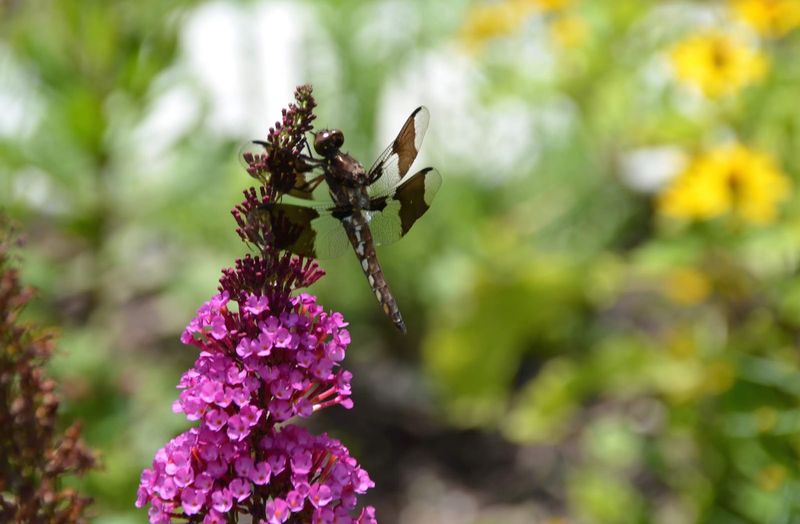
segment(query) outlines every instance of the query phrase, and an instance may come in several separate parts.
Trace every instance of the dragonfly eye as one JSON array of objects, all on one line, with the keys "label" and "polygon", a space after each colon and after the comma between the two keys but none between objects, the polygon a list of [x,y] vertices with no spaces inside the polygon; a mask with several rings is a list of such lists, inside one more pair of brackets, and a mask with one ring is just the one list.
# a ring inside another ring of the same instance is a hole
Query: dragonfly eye
[{"label": "dragonfly eye", "polygon": [[315,134],[314,143],[314,147],[317,153],[325,157],[334,156],[344,142],[344,138],[343,133],[339,130],[333,129],[335,130],[323,130]]}]

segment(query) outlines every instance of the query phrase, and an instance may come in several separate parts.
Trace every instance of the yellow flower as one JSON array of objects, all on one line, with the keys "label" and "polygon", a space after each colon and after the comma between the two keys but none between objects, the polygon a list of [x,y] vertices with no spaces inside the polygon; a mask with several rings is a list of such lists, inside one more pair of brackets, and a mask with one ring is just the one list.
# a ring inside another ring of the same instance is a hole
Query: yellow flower
[{"label": "yellow flower", "polygon": [[[537,12],[541,13],[560,10],[572,4],[573,0],[506,0],[472,7],[467,13],[466,19],[461,31],[461,38],[469,48],[475,48],[494,38],[511,35],[520,29],[529,16]],[[579,29],[573,22],[573,27],[567,28],[562,28],[562,34],[572,30],[571,37],[574,41]]]},{"label": "yellow flower", "polygon": [[[567,7],[572,4],[572,0],[527,0],[526,4],[527,3],[532,5],[542,11],[552,11],[561,10]],[[525,2],[526,0],[517,0],[520,1]]]},{"label": "yellow flower", "polygon": [[753,413],[756,425],[760,432],[768,432],[773,430],[778,420],[778,414],[774,407],[762,406],[755,410]]},{"label": "yellow flower", "polygon": [[790,182],[769,157],[740,145],[721,147],[701,155],[692,161],[686,170],[672,182],[660,196],[657,203],[660,212],[669,216],[687,219],[709,219],[728,213],[734,213],[746,221],[762,224],[774,221],[777,215],[778,204],[787,198],[791,188]]},{"label": "yellow flower", "polygon": [[491,39],[512,34],[520,29],[525,20],[526,8],[518,2],[501,2],[477,6],[470,9],[467,13],[467,17],[461,31],[461,38],[467,46],[473,48],[481,45]]},{"label": "yellow flower", "polygon": [[733,386],[736,379],[736,371],[731,364],[723,360],[715,360],[707,363],[705,367],[703,387],[706,393],[713,395],[723,393],[728,390]]},{"label": "yellow flower", "polygon": [[785,483],[789,475],[785,467],[779,464],[773,464],[764,468],[759,472],[758,479],[758,485],[762,490],[771,492],[780,489]]},{"label": "yellow flower", "polygon": [[567,48],[573,48],[578,47],[584,43],[588,35],[588,28],[583,18],[575,15],[565,15],[559,17],[551,23],[550,30],[554,41],[562,47]]},{"label": "yellow flower", "polygon": [[761,34],[770,37],[780,37],[785,35],[800,26],[800,1],[796,0],[731,0],[732,8],[737,15]]},{"label": "yellow flower", "polygon": [[666,277],[663,290],[665,295],[674,302],[681,305],[695,305],[701,303],[708,297],[711,292],[711,284],[708,277],[702,272],[696,269],[690,267],[674,268]]},{"label": "yellow flower", "polygon": [[676,45],[671,52],[671,61],[677,77],[682,82],[699,88],[708,96],[715,97],[735,92],[761,78],[766,73],[766,60],[762,54],[729,35],[715,31],[691,36]]}]

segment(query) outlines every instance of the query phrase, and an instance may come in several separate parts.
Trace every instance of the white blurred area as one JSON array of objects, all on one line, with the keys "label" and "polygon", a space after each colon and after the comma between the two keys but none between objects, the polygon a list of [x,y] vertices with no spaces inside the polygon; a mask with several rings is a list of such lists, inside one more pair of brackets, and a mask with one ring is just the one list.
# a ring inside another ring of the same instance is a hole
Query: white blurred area
[{"label": "white blurred area", "polygon": [[41,101],[35,96],[31,95],[37,91],[35,85],[16,61],[10,49],[0,43],[0,108],[0,138],[25,137],[29,136],[41,116]]},{"label": "white blurred area", "polygon": [[662,189],[686,167],[688,161],[687,154],[679,147],[665,145],[641,148],[627,152],[620,158],[620,174],[622,181],[632,189],[644,193],[656,193]]},{"label": "white blurred area", "polygon": [[[271,124],[280,118],[280,110],[292,101],[293,88],[306,82],[314,85],[321,114],[341,117],[341,123],[325,120],[325,125],[340,126],[348,135],[347,103],[358,104],[340,92],[338,59],[314,8],[300,2],[263,2],[252,4],[214,1],[196,8],[186,19],[181,38],[181,59],[175,71],[168,73],[174,85],[159,95],[141,129],[141,135],[150,138],[141,142],[160,149],[144,156],[152,158],[163,155],[168,145],[198,122],[192,116],[204,108],[208,113],[202,125],[218,136],[243,141],[264,135]],[[377,114],[374,156],[393,139],[407,116],[418,105],[427,105],[432,115],[428,136],[419,158],[420,165],[436,164],[444,172],[483,173],[488,181],[500,182],[529,172],[538,156],[537,136],[562,134],[574,117],[571,105],[563,99],[533,110],[529,102],[513,99],[488,107],[480,101],[481,72],[452,38],[444,38],[438,46],[424,50],[408,62],[380,68],[390,72],[381,82],[384,87]],[[393,46],[411,46],[419,26],[415,9],[397,0],[365,5],[356,18],[367,18],[371,23],[355,24],[353,38],[360,50],[376,61],[390,56]],[[530,68],[547,74],[554,67],[543,42],[528,41],[521,56],[530,58]],[[367,166],[373,158],[361,158]]]},{"label": "white blurred area", "polygon": [[208,126],[221,134],[231,136],[256,136],[266,134],[264,122],[278,120],[282,107],[292,100],[293,87],[303,82],[302,73],[295,65],[301,61],[301,46],[307,28],[312,26],[312,13],[300,3],[268,2],[245,4],[229,2],[210,2],[199,7],[187,18],[181,37],[183,61],[191,76],[206,92],[209,98]]},{"label": "white blurred area", "polygon": [[169,154],[171,146],[198,125],[222,139],[244,140],[265,135],[268,127],[264,122],[275,122],[280,116],[281,108],[291,101],[294,87],[301,82],[300,73],[294,65],[297,61],[304,29],[309,24],[310,12],[299,4],[266,2],[245,5],[228,2],[215,1],[202,4],[186,16],[180,37],[180,53],[176,65],[162,75],[153,87],[154,99],[146,116],[135,131],[140,155],[154,163]]},{"label": "white blurred area", "polygon": [[[324,11],[309,3],[281,1],[246,2],[210,1],[183,15],[178,60],[152,83],[144,114],[121,109],[109,101],[109,139],[130,184],[164,185],[180,159],[177,142],[201,129],[213,137],[240,143],[264,135],[291,100],[295,86],[305,83],[314,85],[319,105],[320,124],[341,127],[346,134],[355,132],[346,110],[359,102],[343,91],[336,51],[319,18]],[[488,103],[482,98],[485,79],[478,65],[458,44],[456,34],[443,35],[426,47],[418,45],[424,29],[419,9],[399,0],[369,3],[353,13],[353,41],[366,63],[375,63],[381,89],[373,148],[362,161],[367,165],[391,141],[410,112],[419,105],[427,105],[433,117],[418,165],[435,165],[447,177],[460,173],[473,173],[491,184],[527,175],[535,168],[543,140],[557,140],[575,124],[576,110],[566,97],[535,100],[509,97]],[[24,72],[15,67],[11,54],[0,49],[0,101],[11,110],[0,111],[0,135],[23,137],[39,122],[41,103]],[[553,74],[555,60],[542,31],[509,40],[507,52],[500,52],[529,76],[546,79]],[[22,194],[36,187],[37,195],[15,195],[33,205],[47,199],[47,189],[31,183],[24,171],[13,175]],[[444,5],[431,7],[437,14],[456,20],[460,14]],[[413,49],[403,62],[386,65],[399,49]],[[231,159],[238,153],[232,148]]]}]

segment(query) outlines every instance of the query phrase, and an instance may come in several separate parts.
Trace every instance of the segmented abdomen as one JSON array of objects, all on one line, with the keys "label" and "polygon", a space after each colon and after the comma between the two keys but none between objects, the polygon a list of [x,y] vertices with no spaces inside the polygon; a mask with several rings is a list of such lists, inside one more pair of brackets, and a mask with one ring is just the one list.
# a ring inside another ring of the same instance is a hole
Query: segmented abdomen
[{"label": "segmented abdomen", "polygon": [[371,232],[367,221],[362,213],[357,212],[343,220],[343,224],[347,232],[348,237],[354,249],[371,288],[386,315],[390,317],[399,330],[405,334],[406,328],[397,304],[386,281],[377,257]]}]

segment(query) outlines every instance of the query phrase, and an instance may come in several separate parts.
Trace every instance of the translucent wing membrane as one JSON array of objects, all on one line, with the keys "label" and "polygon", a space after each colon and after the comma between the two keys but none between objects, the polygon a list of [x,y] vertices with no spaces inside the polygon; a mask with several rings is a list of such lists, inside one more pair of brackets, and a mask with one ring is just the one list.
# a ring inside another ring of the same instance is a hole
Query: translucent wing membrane
[{"label": "translucent wing membrane", "polygon": [[320,202],[331,201],[330,193],[327,184],[325,184],[325,177],[324,173],[313,172],[309,173],[298,173],[297,180],[294,187],[288,194],[293,197],[308,200]]},{"label": "translucent wing membrane", "polygon": [[409,178],[390,195],[373,199],[371,203],[373,209],[367,211],[370,230],[376,245],[387,245],[395,242],[407,234],[413,225],[429,208],[442,183],[441,176],[438,171],[432,168],[425,168]]},{"label": "translucent wing membrane", "polygon": [[252,141],[247,141],[238,148],[237,155],[237,159],[239,163],[244,169],[249,171],[250,165],[249,159],[258,159],[265,154],[265,150],[262,144]]},{"label": "translucent wing membrane", "polygon": [[[338,208],[334,206],[311,206],[286,203],[268,204],[259,211],[261,219],[270,221],[275,235],[275,244],[278,249],[285,249],[299,255],[321,259],[338,257],[350,249],[350,243],[342,221],[354,212],[352,208]],[[363,211],[376,245],[388,245],[405,236],[417,220],[426,213],[442,183],[441,175],[434,168],[425,168],[412,176],[389,194],[371,200],[369,209]]]},{"label": "translucent wing membrane", "polygon": [[261,220],[268,220],[275,236],[275,248],[287,250],[298,255],[321,259],[338,257],[348,250],[350,245],[346,232],[338,216],[341,211],[331,207],[319,206],[313,207],[283,203],[276,203],[267,205],[259,211]]},{"label": "translucent wing membrane", "polygon": [[399,184],[408,172],[417,155],[429,123],[429,111],[422,105],[410,115],[398,135],[392,143],[378,158],[369,171],[370,185],[367,190],[371,196],[377,196],[384,195]]},{"label": "translucent wing membrane", "polygon": [[[266,205],[258,211],[259,219],[269,221],[275,236],[275,246],[298,255],[322,259],[337,257],[350,249],[350,242],[342,221],[356,213],[363,213],[376,245],[388,245],[402,238],[428,209],[442,182],[440,174],[434,168],[424,168],[406,179],[408,172],[417,155],[429,121],[427,108],[419,107],[409,116],[397,137],[370,169],[368,192],[370,199],[369,208],[357,210],[349,206],[338,207],[331,202],[330,192],[324,174],[313,168],[320,166],[315,159],[304,157],[299,160],[294,186],[286,194],[288,200]],[[262,144],[255,142],[240,151],[240,158],[247,167],[246,154],[252,159],[264,154]]]}]

